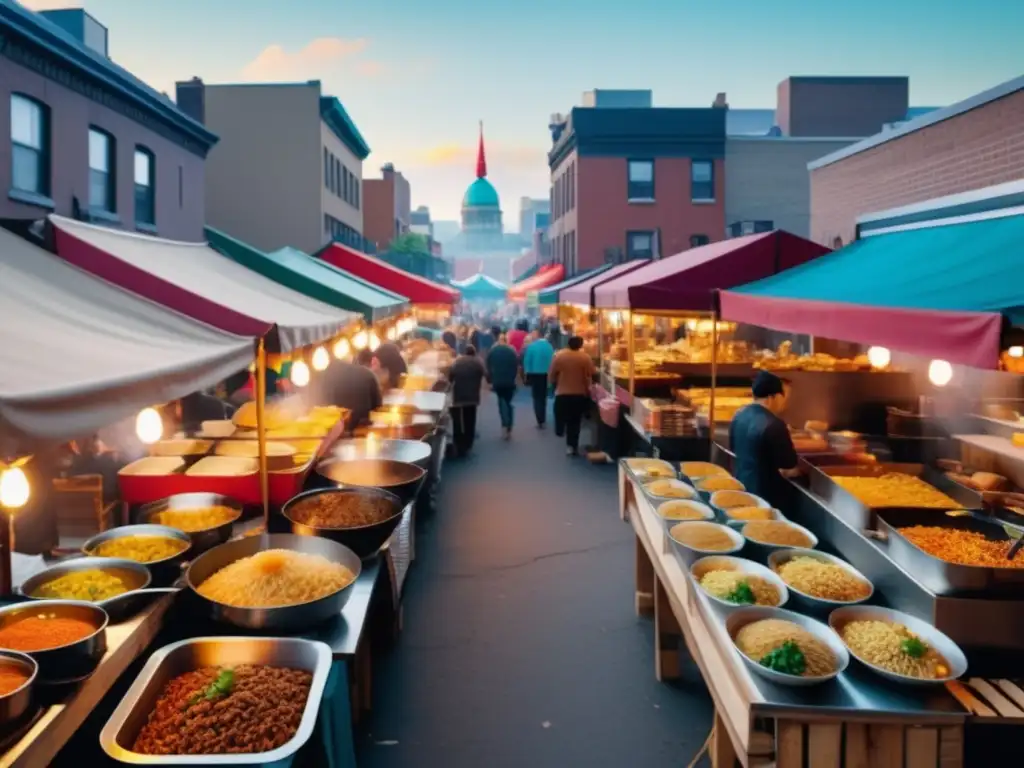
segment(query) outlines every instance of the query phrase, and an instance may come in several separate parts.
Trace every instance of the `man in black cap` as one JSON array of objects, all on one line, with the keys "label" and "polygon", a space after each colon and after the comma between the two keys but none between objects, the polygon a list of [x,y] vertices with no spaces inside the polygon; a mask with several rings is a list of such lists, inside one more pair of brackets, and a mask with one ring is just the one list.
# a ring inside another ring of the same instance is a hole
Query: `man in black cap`
[{"label": "man in black cap", "polygon": [[758,371],[752,386],[754,402],[737,412],[730,425],[730,448],[735,453],[734,475],[752,493],[766,499],[776,506],[784,506],[791,488],[782,479],[799,475],[798,459],[787,424],[779,417],[786,407],[790,387],[789,382],[767,371]]}]

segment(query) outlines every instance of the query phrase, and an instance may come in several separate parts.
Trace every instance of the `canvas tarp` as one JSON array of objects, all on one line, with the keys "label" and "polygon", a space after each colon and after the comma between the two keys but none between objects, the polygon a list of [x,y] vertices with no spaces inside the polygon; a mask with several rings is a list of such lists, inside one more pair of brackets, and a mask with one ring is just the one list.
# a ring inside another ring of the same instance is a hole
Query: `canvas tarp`
[{"label": "canvas tarp", "polygon": [[519,299],[555,284],[565,278],[565,266],[559,263],[547,265],[532,277],[520,283],[513,285],[509,292],[510,298]]},{"label": "canvas tarp", "polygon": [[646,259],[637,259],[614,265],[606,271],[596,275],[589,276],[583,281],[576,283],[561,291],[559,299],[560,303],[573,304],[579,306],[592,307],[594,303],[594,291],[601,285],[642,267],[650,261]]},{"label": "canvas tarp", "polygon": [[809,261],[829,252],[827,247],[780,230],[716,242],[691,249],[667,258],[651,262],[646,266],[603,284],[595,292],[597,308],[632,310],[711,312],[714,308],[714,294],[717,289],[727,289],[769,276]]},{"label": "canvas tarp", "polygon": [[559,303],[561,292],[570,287],[586,280],[592,279],[606,272],[614,266],[611,264],[606,264],[573,276],[542,290],[538,294],[538,303],[542,305],[553,305]]},{"label": "canvas tarp", "polygon": [[315,256],[374,285],[406,297],[413,304],[438,305],[450,305],[459,301],[459,293],[456,289],[438,284],[423,277],[405,271],[376,258],[344,246],[339,243],[332,243],[321,250]]},{"label": "canvas tarp", "polygon": [[506,298],[508,287],[485,274],[479,273],[469,278],[458,282],[453,281],[453,285],[460,290],[463,300],[487,300],[496,301]]},{"label": "canvas tarp", "polygon": [[721,301],[724,319],[746,322],[781,330],[888,347],[910,353],[983,368],[994,368],[998,362],[1003,318],[1014,324],[1024,321],[1024,288],[1021,283],[1021,245],[1024,241],[1024,214],[962,223],[947,223],[871,235],[823,258],[790,271],[723,293]]},{"label": "canvas tarp", "polygon": [[340,271],[295,249],[283,249],[273,253],[265,253],[214,228],[206,227],[205,234],[208,242],[217,251],[250,269],[298,292],[338,308],[361,314],[370,322],[387,318],[403,309],[406,303],[380,292],[360,281],[347,277]]},{"label": "canvas tarp", "polygon": [[56,252],[61,258],[118,286],[222,330],[242,336],[259,337],[275,332],[278,352],[284,352],[330,339],[357,316],[353,313],[331,306],[286,287],[221,255],[206,243],[186,243],[104,228],[53,215],[48,218],[53,226]]},{"label": "canvas tarp", "polygon": [[82,270],[5,230],[0,230],[0,442],[31,443],[36,440],[62,440],[87,436],[146,407],[176,399],[216,383],[246,368],[254,360],[254,340],[225,333],[123,290]]}]

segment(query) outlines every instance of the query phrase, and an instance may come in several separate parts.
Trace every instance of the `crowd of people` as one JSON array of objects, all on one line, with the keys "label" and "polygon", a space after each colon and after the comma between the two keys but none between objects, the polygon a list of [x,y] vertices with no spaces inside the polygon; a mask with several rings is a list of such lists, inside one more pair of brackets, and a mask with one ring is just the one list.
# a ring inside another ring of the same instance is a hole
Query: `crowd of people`
[{"label": "crowd of people", "polygon": [[444,332],[442,338],[457,356],[451,368],[453,443],[457,455],[465,456],[471,452],[476,435],[477,414],[485,381],[495,395],[504,439],[511,440],[515,418],[514,396],[520,385],[528,388],[531,394],[535,422],[538,429],[546,429],[550,401],[553,396],[552,411],[556,436],[565,438],[567,456],[578,456],[581,427],[590,399],[590,390],[596,370],[590,355],[583,351],[583,339],[572,335],[562,349],[562,331],[556,322],[542,323],[532,330],[528,320],[519,320],[508,330],[497,324],[487,326],[464,324]]}]

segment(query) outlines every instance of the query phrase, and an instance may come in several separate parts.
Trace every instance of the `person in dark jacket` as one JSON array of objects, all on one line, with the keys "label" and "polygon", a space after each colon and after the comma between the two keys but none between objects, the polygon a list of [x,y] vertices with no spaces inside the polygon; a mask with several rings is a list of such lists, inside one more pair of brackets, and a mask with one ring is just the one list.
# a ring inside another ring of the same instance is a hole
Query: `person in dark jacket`
[{"label": "person in dark jacket", "polygon": [[482,383],[487,373],[484,364],[477,355],[473,345],[467,345],[464,354],[458,357],[451,367],[450,374],[452,389],[452,402],[451,413],[453,429],[453,441],[457,455],[464,456],[470,452],[474,442],[476,431],[477,410],[480,403]]},{"label": "person in dark jacket", "polygon": [[318,404],[335,405],[352,410],[349,428],[354,428],[367,420],[371,412],[381,406],[383,399],[378,379],[371,369],[373,354],[368,348],[358,351],[355,364],[337,360],[332,362],[322,379],[322,385],[318,387],[319,397],[315,398]]},{"label": "person in dark jacket", "polygon": [[515,393],[519,366],[519,356],[515,349],[506,341],[499,338],[489,352],[486,360],[487,378],[497,398],[504,439],[510,439],[513,425],[514,411],[512,400]]},{"label": "person in dark jacket", "polygon": [[457,352],[458,341],[455,333],[450,329],[443,331],[441,337],[442,341],[454,352]]},{"label": "person in dark jacket", "polygon": [[373,354],[381,369],[387,372],[388,387],[393,388],[399,386],[401,377],[407,373],[407,365],[397,344],[388,341],[380,344]]}]

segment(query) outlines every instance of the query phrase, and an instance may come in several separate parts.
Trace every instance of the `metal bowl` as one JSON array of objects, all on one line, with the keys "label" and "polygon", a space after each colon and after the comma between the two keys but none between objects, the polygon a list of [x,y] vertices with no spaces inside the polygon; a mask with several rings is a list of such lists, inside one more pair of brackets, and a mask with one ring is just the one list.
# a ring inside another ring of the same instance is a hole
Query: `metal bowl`
[{"label": "metal bowl", "polygon": [[908,676],[890,671],[865,659],[848,646],[849,653],[861,663],[872,671],[895,682],[913,685],[930,685],[943,684],[962,677],[966,674],[968,665],[966,657],[958,645],[947,636],[930,624],[903,612],[875,606],[851,606],[835,610],[829,617],[829,625],[842,641],[842,629],[852,621],[871,620],[902,624],[919,637],[945,659],[950,671],[944,678],[925,679]]},{"label": "metal bowl", "polygon": [[[72,572],[97,569],[101,570],[114,571],[128,583],[131,589],[113,597],[90,603],[103,609],[112,621],[118,621],[130,615],[145,598],[152,579],[151,573],[146,566],[135,561],[121,558],[91,557],[84,557],[64,560],[30,577],[19,588],[20,593],[34,601],[50,601],[52,598],[36,597],[33,593],[54,579]],[[89,602],[82,600],[68,598],[73,602]]]},{"label": "metal bowl", "polygon": [[[694,481],[694,486],[698,491],[703,499],[709,501],[714,494],[718,492],[718,489],[712,490],[705,489],[702,487],[705,482],[726,479],[726,476],[713,476],[699,479]],[[742,483],[731,476],[727,477],[737,485],[737,487],[724,490],[745,491],[745,487]]]},{"label": "metal bowl", "polygon": [[[766,563],[773,553],[782,550],[793,549],[793,545],[779,545],[754,539],[746,532],[750,523],[759,521],[748,521],[738,528],[747,540],[747,551],[752,559]],[[781,523],[803,534],[810,543],[802,549],[816,549],[819,543],[818,538],[807,528],[787,520],[774,521]]]},{"label": "metal bowl", "polygon": [[386,459],[362,459],[354,461],[347,461],[331,458],[319,462],[316,467],[317,474],[334,486],[343,487],[378,488],[394,493],[402,502],[403,506],[416,498],[426,476],[426,470],[414,464]]},{"label": "metal bowl", "polygon": [[672,464],[664,460],[640,457],[622,459],[625,466],[629,471],[642,480],[653,479],[657,477],[668,479],[676,478],[678,474]]},{"label": "metal bowl", "polygon": [[[769,583],[775,588],[779,595],[780,602],[775,606],[769,607],[783,607],[789,599],[789,592],[786,585],[779,576],[766,567],[747,559],[733,556],[725,556],[717,555],[702,558],[696,561],[690,568],[690,573],[695,583],[700,587],[700,581],[707,573],[717,570],[726,570],[756,576]],[[739,605],[717,597],[701,587],[702,591],[713,604],[728,611],[732,611],[752,606]]]},{"label": "metal bowl", "polygon": [[93,553],[101,544],[123,538],[134,536],[146,536],[168,538],[182,542],[186,546],[179,553],[159,560],[143,563],[155,576],[174,577],[180,573],[180,564],[186,559],[192,546],[190,535],[173,527],[153,524],[138,524],[118,527],[100,533],[87,540],[82,547],[83,555],[95,557],[105,557]]},{"label": "metal bowl", "polygon": [[[361,558],[366,558],[376,554],[390,537],[401,521],[405,507],[399,497],[389,492],[375,488],[344,487],[340,488],[316,489],[299,494],[287,502],[282,509],[282,515],[291,522],[292,533],[305,536],[320,536],[337,542],[351,549]],[[296,519],[295,510],[305,501],[325,494],[368,497],[384,501],[390,508],[388,517],[370,524],[356,527],[336,528],[320,527],[300,522]]]},{"label": "metal bowl", "polygon": [[720,477],[732,475],[723,467],[716,465],[711,462],[697,461],[682,461],[679,466],[681,475],[690,482],[695,482],[710,477],[716,476]]},{"label": "metal bowl", "polygon": [[350,438],[337,442],[331,451],[333,458],[343,461],[351,461],[365,459],[388,459],[413,464],[429,471],[432,452],[429,444],[418,440]]},{"label": "metal bowl", "polygon": [[[693,487],[681,480],[672,478],[668,478],[653,477],[651,478],[646,478],[642,484],[644,493],[657,501],[680,499],[699,500],[699,494]],[[650,487],[661,483],[667,483],[669,487],[685,495],[677,496],[669,496],[653,493]]]},{"label": "metal bowl", "polygon": [[88,622],[95,628],[93,633],[72,643],[51,648],[23,652],[34,660],[38,666],[37,682],[54,684],[71,682],[83,679],[92,673],[107,650],[106,631],[109,621],[108,613],[100,606],[87,602],[64,600],[48,600],[17,603],[0,608],[0,629],[27,617],[58,618],[72,618]]},{"label": "metal bowl", "polygon": [[726,526],[714,522],[696,521],[684,521],[677,524],[691,527],[708,527],[713,526],[717,530],[724,532],[732,542],[732,546],[725,550],[709,550],[696,548],[677,540],[673,534],[675,526],[669,528],[668,535],[680,559],[689,567],[700,558],[715,555],[730,555],[738,553],[743,547],[745,543],[744,537],[736,531]]},{"label": "metal bowl", "polygon": [[[753,606],[739,609],[731,613],[726,619],[726,628],[736,653],[751,672],[777,684],[798,687],[818,685],[834,679],[849,666],[850,655],[840,638],[826,625],[812,618],[787,610],[774,607]],[[835,657],[837,663],[835,671],[829,675],[813,677],[797,676],[775,671],[763,666],[743,653],[735,644],[735,637],[743,627],[754,622],[767,619],[778,619],[794,623],[813,635],[830,649]]]},{"label": "metal bowl", "polygon": [[[192,562],[187,571],[186,578],[188,586],[214,620],[250,629],[298,630],[307,628],[337,616],[343,609],[361,572],[361,561],[358,555],[346,546],[322,537],[291,534],[267,534],[232,540],[207,552]],[[236,607],[210,600],[199,593],[198,588],[204,581],[218,571],[236,561],[269,549],[283,549],[320,556],[346,567],[354,575],[351,582],[335,592],[311,601],[294,605],[260,608]]]},{"label": "metal bowl", "polygon": [[[752,520],[744,519],[740,519],[735,517],[731,514],[729,509],[719,510],[727,523],[732,526],[740,528]],[[787,519],[780,510],[768,507],[762,507],[770,513],[770,519],[778,521],[787,521]]]},{"label": "metal bowl", "polygon": [[223,495],[214,493],[185,493],[173,495],[143,506],[140,510],[138,517],[139,522],[145,524],[154,524],[153,519],[158,513],[168,510],[197,510],[217,506],[233,509],[235,513],[231,519],[215,527],[193,532],[187,532],[192,542],[190,554],[193,557],[229,540],[232,535],[234,523],[242,516],[243,506],[240,502]]},{"label": "metal bowl", "polygon": [[[714,492],[709,495],[709,503],[721,514],[728,517],[728,509],[740,507],[750,507],[771,508],[771,504],[762,498],[744,490],[745,491],[718,491]],[[731,507],[722,506],[720,502],[722,492],[731,494],[735,493],[742,494],[748,498],[749,503],[738,505]]]},{"label": "metal bowl", "polygon": [[0,696],[0,727],[16,721],[26,713],[31,705],[33,689],[38,673],[38,663],[28,654],[16,651],[0,649],[0,666],[12,667],[24,673],[27,677],[26,681],[18,688],[6,694]]},{"label": "metal bowl", "polygon": [[682,504],[700,514],[700,520],[711,522],[715,520],[715,512],[708,506],[695,499],[668,499],[659,504],[656,510],[665,527],[667,532],[677,524],[684,522],[696,522],[697,520],[682,518],[673,518],[667,517],[664,511],[667,506],[675,504]]},{"label": "metal bowl", "polygon": [[[330,648],[325,643],[298,638],[222,637],[205,637],[185,640],[165,646],[152,654],[100,732],[100,744],[107,755],[118,762],[131,764],[176,766],[191,765],[280,765],[297,752],[313,735],[332,661]],[[312,673],[311,685],[295,735],[283,745],[271,751],[241,754],[194,755],[148,755],[133,751],[134,744],[165,688],[172,679],[205,666],[237,666],[243,664],[261,664],[305,670]]]},{"label": "metal bowl", "polygon": [[829,554],[811,549],[788,548],[774,551],[768,558],[768,567],[777,573],[777,569],[783,564],[796,557],[805,556],[814,558],[827,563],[837,565],[867,585],[869,589],[868,594],[859,600],[844,602],[820,598],[807,594],[787,583],[791,599],[791,606],[815,615],[825,616],[835,609],[858,604],[870,600],[874,592],[874,586],[865,576],[844,560]]}]

